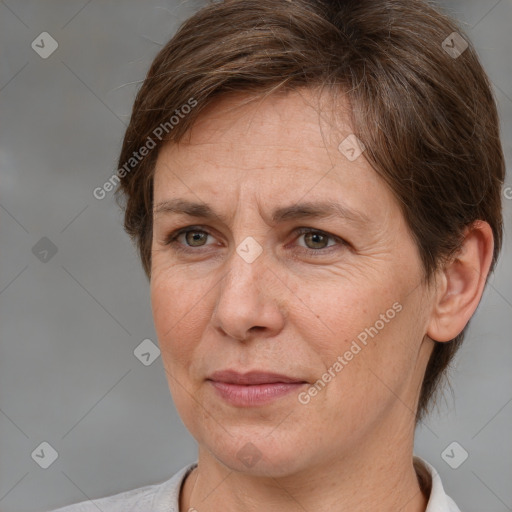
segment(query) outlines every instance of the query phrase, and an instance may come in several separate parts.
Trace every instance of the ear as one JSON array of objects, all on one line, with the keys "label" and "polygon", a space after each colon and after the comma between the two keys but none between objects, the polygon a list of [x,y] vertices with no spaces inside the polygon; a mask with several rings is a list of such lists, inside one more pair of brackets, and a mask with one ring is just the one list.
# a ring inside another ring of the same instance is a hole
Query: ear
[{"label": "ear", "polygon": [[494,240],[491,227],[484,221],[478,220],[466,228],[463,244],[459,252],[450,260],[439,274],[431,315],[426,334],[435,341],[444,342],[452,340],[464,329],[479,304],[485,285],[492,259],[494,247]]}]

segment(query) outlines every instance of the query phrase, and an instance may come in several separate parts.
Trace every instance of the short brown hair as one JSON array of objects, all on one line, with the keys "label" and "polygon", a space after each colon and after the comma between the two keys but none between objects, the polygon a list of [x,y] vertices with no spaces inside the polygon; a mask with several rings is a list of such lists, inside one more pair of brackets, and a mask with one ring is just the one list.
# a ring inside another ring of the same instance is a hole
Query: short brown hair
[{"label": "short brown hair", "polygon": [[[169,141],[178,142],[189,129],[202,110],[217,97],[235,92],[247,92],[256,95],[308,87],[328,87],[332,93],[341,92],[348,98],[352,111],[353,132],[364,143],[366,159],[386,182],[396,197],[418,247],[427,283],[438,268],[460,248],[465,228],[478,219],[489,222],[494,236],[493,271],[502,241],[501,187],[504,181],[505,165],[500,141],[498,115],[490,84],[471,43],[454,21],[431,4],[421,0],[330,0],[227,0],[208,5],[189,18],[156,56],[137,95],[119,158],[120,184],[116,194],[124,199],[125,229],[137,244],[146,274],[150,279],[152,228],[153,173],[159,149]],[[424,377],[415,421],[421,419],[465,333],[465,329],[449,343],[435,343]],[[129,168],[126,164],[150,139],[155,148]],[[182,105],[196,103],[176,123],[169,120],[182,112]],[[449,49],[459,49],[460,56]]]}]

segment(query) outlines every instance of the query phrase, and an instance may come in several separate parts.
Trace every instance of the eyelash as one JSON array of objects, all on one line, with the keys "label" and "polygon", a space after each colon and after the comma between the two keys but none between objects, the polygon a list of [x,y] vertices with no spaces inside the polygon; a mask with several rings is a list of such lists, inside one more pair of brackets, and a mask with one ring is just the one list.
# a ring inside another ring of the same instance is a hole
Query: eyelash
[{"label": "eyelash", "polygon": [[[178,252],[193,253],[202,252],[188,246],[184,246],[178,242],[177,238],[182,234],[186,234],[188,232],[198,232],[213,236],[210,232],[204,229],[200,226],[187,226],[187,227],[179,229],[169,234],[165,239],[164,244],[171,246]],[[342,239],[336,236],[314,228],[300,227],[295,230],[295,232],[298,236],[309,233],[319,234],[337,242],[341,246],[345,246],[349,244]],[[335,248],[335,244],[321,249],[312,249],[304,247],[300,247],[300,250],[308,253],[313,256],[321,256],[326,254],[326,252]]]}]

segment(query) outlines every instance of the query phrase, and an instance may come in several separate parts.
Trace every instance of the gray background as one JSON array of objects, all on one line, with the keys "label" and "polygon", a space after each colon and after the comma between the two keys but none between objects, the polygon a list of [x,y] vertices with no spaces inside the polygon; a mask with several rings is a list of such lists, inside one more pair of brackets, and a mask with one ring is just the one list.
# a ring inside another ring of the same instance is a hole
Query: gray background
[{"label": "gray background", "polygon": [[[134,356],[134,350],[146,337],[156,342],[150,307],[148,287],[133,246],[121,228],[121,215],[110,194],[100,202],[91,193],[112,175],[136,90],[158,49],[172,36],[178,25],[204,2],[151,1],[0,0],[0,37],[2,45],[0,92],[1,144],[0,259],[0,511],[5,512],[40,511],[165,480],[196,457],[196,443],[181,423],[170,396],[160,357],[147,367]],[[418,429],[415,452],[437,467],[447,491],[464,512],[502,512],[512,510],[512,439],[512,351],[511,200],[505,200],[505,241],[500,263],[487,289],[453,369],[451,381],[455,398],[448,391],[438,410]],[[450,0],[442,3],[461,21],[475,44],[494,85],[502,122],[504,149],[510,166],[512,131],[512,0]],[[43,60],[30,46],[41,32],[48,31],[60,46],[51,56]],[[455,440],[470,454],[467,460],[454,470],[440,456],[445,448]],[[58,459],[47,469],[42,469],[31,455],[42,442],[48,442],[58,453]],[[32,249],[45,236],[58,248],[55,255]],[[506,184],[512,186],[510,172]]]}]

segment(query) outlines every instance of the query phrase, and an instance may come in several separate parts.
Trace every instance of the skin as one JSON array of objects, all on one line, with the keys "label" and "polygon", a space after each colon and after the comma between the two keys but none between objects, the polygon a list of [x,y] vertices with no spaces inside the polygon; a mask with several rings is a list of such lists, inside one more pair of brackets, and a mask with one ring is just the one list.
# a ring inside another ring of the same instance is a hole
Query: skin
[{"label": "skin", "polygon": [[[154,213],[151,296],[154,320],[171,394],[184,424],[198,442],[198,467],[186,480],[180,496],[180,510],[215,511],[312,511],[362,512],[366,510],[424,512],[428,497],[422,494],[412,462],[416,407],[423,375],[434,341],[449,341],[462,330],[478,305],[490,264],[493,241],[489,225],[479,221],[469,228],[461,254],[436,274],[434,287],[424,284],[420,256],[394,196],[363,156],[351,162],[338,149],[339,143],[352,133],[346,103],[339,99],[337,123],[319,117],[318,108],[329,108],[333,100],[307,89],[276,95],[241,105],[250,97],[240,94],[221,97],[203,111],[185,140],[162,148],[155,168],[154,205],[177,198],[209,204],[225,221],[160,211]],[[397,302],[402,308],[307,405],[301,404],[295,392],[262,406],[241,409],[222,400],[206,379],[212,372],[230,368],[243,372],[255,369],[277,372],[307,381],[302,392],[316,382],[350,347],[357,335],[372,325]],[[302,201],[329,200],[343,204],[368,216],[366,223],[354,223],[340,216],[287,220],[273,225],[269,212]],[[235,249],[250,235],[261,245],[262,253],[250,264]],[[260,459],[249,468],[236,456],[249,443],[255,446]],[[172,231],[198,225],[172,245],[164,243]],[[316,229],[332,237],[296,234],[298,227]],[[177,252],[178,245],[190,252]]]}]

